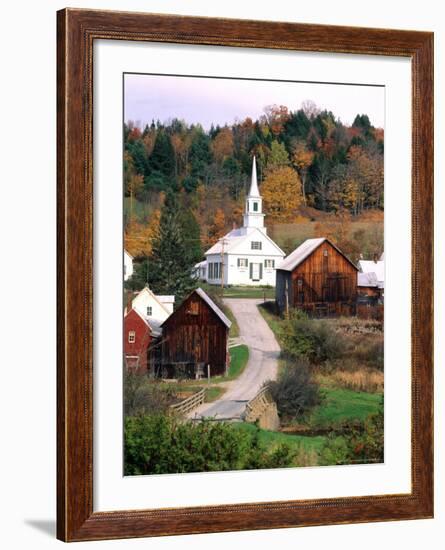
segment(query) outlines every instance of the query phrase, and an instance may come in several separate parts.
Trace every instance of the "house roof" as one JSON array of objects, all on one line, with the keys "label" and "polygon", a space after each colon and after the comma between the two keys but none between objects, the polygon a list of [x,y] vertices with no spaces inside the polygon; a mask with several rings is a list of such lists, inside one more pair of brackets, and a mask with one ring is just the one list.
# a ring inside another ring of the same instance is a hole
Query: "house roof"
[{"label": "house roof", "polygon": [[250,228],[240,227],[242,228],[233,229],[222,238],[209,249],[205,253],[206,256],[212,254],[221,254],[223,246],[222,241],[224,241],[224,253],[231,253],[235,251],[235,249],[249,237],[256,232],[258,232],[276,248],[278,252],[284,256],[284,252],[280,249],[276,243],[262,231],[257,228]]},{"label": "house roof", "polygon": [[[148,286],[145,286],[134,298],[133,297],[132,304],[134,308],[134,303],[140,295],[144,293],[148,293],[165,311],[170,316],[170,312],[166,307],[163,302],[172,301],[174,302],[174,296],[157,296],[150,290]],[[166,300],[167,298],[172,300]]]},{"label": "house roof", "polygon": [[320,245],[326,241],[333,247],[356,269],[358,269],[356,265],[336,246],[327,238],[323,237],[324,238],[316,238],[308,239],[305,241],[277,266],[277,270],[292,271],[314,252]]},{"label": "house roof", "polygon": [[373,272],[368,273],[358,272],[357,283],[358,287],[378,287],[378,282],[376,274]]},{"label": "house roof", "polygon": [[149,328],[152,335],[159,335],[160,333],[159,328],[157,325],[149,323],[147,319],[137,310],[132,308],[131,310],[125,312],[124,318],[128,316],[133,312],[143,321],[145,325]]},{"label": "house roof", "polygon": [[361,260],[359,262],[359,268],[362,273],[375,273],[376,277],[379,282],[384,282],[385,277],[384,262],[385,261]]}]

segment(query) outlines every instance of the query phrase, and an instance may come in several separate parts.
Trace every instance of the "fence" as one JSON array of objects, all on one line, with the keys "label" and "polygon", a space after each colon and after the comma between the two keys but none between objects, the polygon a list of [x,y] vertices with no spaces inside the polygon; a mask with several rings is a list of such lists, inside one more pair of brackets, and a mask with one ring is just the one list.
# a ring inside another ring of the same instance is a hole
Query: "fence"
[{"label": "fence", "polygon": [[205,396],[206,390],[204,388],[177,404],[170,406],[170,410],[175,413],[182,415],[187,414],[200,405],[205,402]]},{"label": "fence", "polygon": [[279,419],[276,404],[270,394],[268,386],[265,386],[247,403],[244,415],[243,416],[243,420],[247,422],[258,422],[260,428],[271,430],[279,430]]}]

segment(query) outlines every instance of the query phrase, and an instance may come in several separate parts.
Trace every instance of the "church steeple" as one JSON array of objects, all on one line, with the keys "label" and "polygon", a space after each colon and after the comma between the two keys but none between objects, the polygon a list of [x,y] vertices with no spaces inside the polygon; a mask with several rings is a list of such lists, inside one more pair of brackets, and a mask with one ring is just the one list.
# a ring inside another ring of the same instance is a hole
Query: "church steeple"
[{"label": "church steeple", "polygon": [[258,188],[257,177],[256,162],[256,158],[254,155],[253,159],[252,170],[251,180],[251,184],[249,193],[249,197],[256,198],[256,197],[260,197]]},{"label": "church steeple", "polygon": [[264,226],[264,215],[262,212],[262,199],[258,189],[256,165],[256,160],[254,155],[253,159],[251,181],[250,190],[246,200],[244,218],[244,228],[257,228],[266,233],[266,229]]}]

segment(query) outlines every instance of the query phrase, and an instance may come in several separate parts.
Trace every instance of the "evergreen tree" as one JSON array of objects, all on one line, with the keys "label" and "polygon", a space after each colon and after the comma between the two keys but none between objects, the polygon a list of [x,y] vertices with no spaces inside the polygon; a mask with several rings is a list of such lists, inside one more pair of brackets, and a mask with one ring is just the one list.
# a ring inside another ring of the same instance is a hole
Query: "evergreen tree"
[{"label": "evergreen tree", "polygon": [[195,264],[203,259],[203,255],[200,237],[200,228],[194,215],[190,208],[182,208],[179,215],[179,219],[183,232],[185,242],[188,248],[188,252],[190,256],[190,261]]},{"label": "evergreen tree", "polygon": [[152,153],[149,159],[149,166],[151,171],[159,173],[168,178],[173,178],[175,171],[175,157],[173,148],[170,137],[164,130],[160,130],[157,135],[156,138]]},{"label": "evergreen tree", "polygon": [[188,293],[196,287],[196,281],[191,274],[195,261],[195,257],[184,232],[179,205],[176,194],[168,192],[162,210],[158,238],[153,242],[152,255],[149,261],[147,279],[151,290],[157,294],[174,294],[176,299],[178,305]]}]

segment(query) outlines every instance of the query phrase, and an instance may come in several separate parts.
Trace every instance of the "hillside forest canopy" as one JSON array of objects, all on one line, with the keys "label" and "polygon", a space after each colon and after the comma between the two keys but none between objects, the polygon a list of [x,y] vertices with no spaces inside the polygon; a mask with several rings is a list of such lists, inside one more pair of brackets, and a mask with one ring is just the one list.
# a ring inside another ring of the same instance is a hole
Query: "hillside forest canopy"
[{"label": "hillside forest canopy", "polygon": [[305,101],[299,110],[293,111],[282,105],[268,105],[257,120],[246,118],[224,126],[212,125],[208,131],[198,124],[191,124],[175,118],[162,122],[158,120],[144,126],[130,120],[124,124],[124,218],[125,248],[136,258],[149,258],[158,254],[160,245],[175,239],[190,265],[203,259],[203,253],[234,226],[241,226],[245,199],[251,175],[252,157],[256,155],[260,192],[263,198],[266,225],[269,234],[285,252],[289,253],[308,237],[328,236],[355,262],[361,257],[374,257],[383,251],[384,171],[384,130],[373,126],[367,114],[357,114],[351,126],[343,124],[332,111],[322,110],[310,101]]}]

